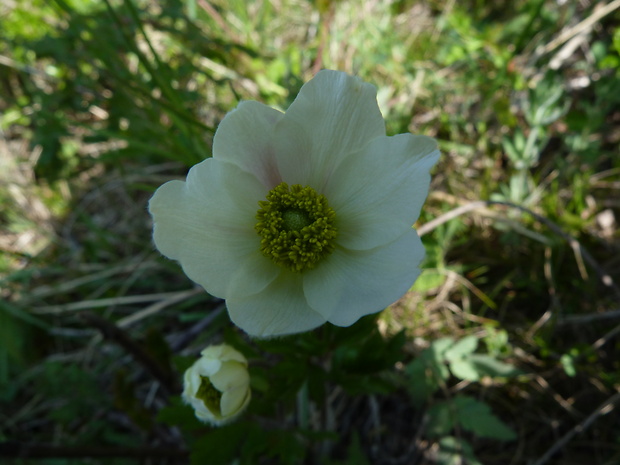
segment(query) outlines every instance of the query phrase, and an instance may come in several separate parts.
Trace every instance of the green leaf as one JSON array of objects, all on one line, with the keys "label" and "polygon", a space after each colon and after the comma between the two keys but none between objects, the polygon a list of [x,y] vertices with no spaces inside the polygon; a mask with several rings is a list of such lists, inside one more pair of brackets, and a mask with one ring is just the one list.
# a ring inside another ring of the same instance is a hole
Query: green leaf
[{"label": "green leaf", "polygon": [[427,375],[427,368],[424,362],[419,358],[409,364],[406,369],[406,372],[408,376],[408,384],[409,392],[415,404],[422,405],[436,391],[439,386],[435,378]]},{"label": "green leaf", "polygon": [[471,432],[477,436],[501,440],[512,440],[516,438],[514,431],[493,414],[489,405],[468,396],[458,396],[452,399],[438,403],[429,409],[428,413],[427,434],[431,437],[441,437],[447,435],[457,426]]},{"label": "green leaf", "polygon": [[453,405],[452,401],[443,401],[432,406],[427,413],[428,419],[426,430],[428,436],[438,438],[446,435],[452,431],[456,424],[456,411]]},{"label": "green leaf", "polygon": [[485,324],[485,330],[486,334],[483,338],[489,355],[496,356],[503,354],[510,353],[511,349],[508,342],[508,333],[506,330],[497,328],[489,324]]},{"label": "green leaf", "polygon": [[192,19],[190,20],[195,20],[197,16],[196,0],[186,0],[186,5],[188,18]]},{"label": "green leaf", "polygon": [[269,378],[265,369],[261,367],[250,366],[249,370],[250,372],[250,381],[252,390],[263,392],[267,392],[270,388]]},{"label": "green leaf", "polygon": [[613,46],[615,50],[619,55],[620,53],[620,27],[616,27],[613,37]]},{"label": "green leaf", "polygon": [[446,352],[450,347],[454,345],[454,339],[450,337],[445,337],[438,339],[432,343],[428,350],[432,352],[438,360],[443,360]]},{"label": "green leaf", "polygon": [[479,339],[475,336],[470,335],[465,337],[458,341],[448,349],[445,352],[445,359],[449,361],[457,360],[465,357],[473,353],[477,348]]},{"label": "green leaf", "polygon": [[473,365],[479,374],[494,377],[492,378],[505,377],[513,377],[523,373],[522,371],[510,364],[501,361],[489,355],[481,354],[472,354],[469,358],[469,362]]},{"label": "green leaf", "polygon": [[[212,429],[206,434],[201,437],[196,439],[192,445],[192,451],[190,461],[190,465],[229,465],[234,459],[238,457],[240,450],[240,445],[244,444],[248,441],[249,425],[245,423],[235,423]],[[254,442],[250,441],[251,445]]]},{"label": "green leaf", "polygon": [[409,391],[414,402],[419,405],[423,404],[439,387],[441,383],[445,382],[449,378],[450,373],[444,362],[444,353],[455,341],[451,338],[442,338],[433,342],[430,347],[421,352],[419,356],[407,366],[406,370],[409,380]]},{"label": "green leaf", "polygon": [[457,359],[450,362],[449,366],[450,370],[454,376],[460,379],[464,380],[473,381],[477,381],[480,379],[480,375],[475,364],[474,365],[470,359]]},{"label": "green leaf", "polygon": [[574,357],[570,354],[563,354],[560,359],[560,362],[566,374],[570,377],[574,377],[576,374],[576,370],[574,362]]},{"label": "green leaf", "polygon": [[469,431],[478,436],[501,440],[512,440],[516,438],[514,431],[495,415],[493,414],[489,405],[470,397],[464,396],[459,396],[454,399],[454,404],[456,408],[459,423],[465,430]]},{"label": "green leaf", "polygon": [[347,451],[347,460],[343,464],[350,465],[370,465],[363,451],[358,434],[354,433],[350,444]]},{"label": "green leaf", "polygon": [[193,410],[190,406],[184,404],[179,396],[170,398],[170,404],[159,410],[156,421],[167,425],[179,427],[186,430],[194,430],[206,427],[196,417]]},{"label": "green leaf", "polygon": [[5,301],[0,301],[0,314],[6,314],[7,319],[9,315],[20,320],[29,324],[45,330],[48,330],[50,327],[46,322],[22,309]]},{"label": "green leaf", "polygon": [[445,358],[449,363],[450,370],[454,376],[460,379],[472,381],[478,381],[480,377],[479,371],[475,365],[471,363],[470,358],[478,346],[479,340],[476,336],[469,335],[463,338],[457,342],[445,352]]},{"label": "green leaf", "polygon": [[418,278],[413,285],[412,290],[416,292],[423,293],[427,292],[433,289],[439,288],[446,281],[447,277],[446,273],[441,273],[435,270],[429,269],[425,269]]}]

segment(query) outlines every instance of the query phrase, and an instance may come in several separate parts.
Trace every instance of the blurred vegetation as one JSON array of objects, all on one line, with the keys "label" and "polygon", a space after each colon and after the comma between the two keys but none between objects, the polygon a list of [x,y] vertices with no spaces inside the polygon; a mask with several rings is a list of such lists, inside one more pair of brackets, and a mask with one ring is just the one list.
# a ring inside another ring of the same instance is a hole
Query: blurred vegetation
[{"label": "blurred vegetation", "polygon": [[[105,463],[203,463],[456,464],[615,464],[620,462],[620,422],[610,411],[620,400],[620,237],[616,223],[620,209],[620,3],[548,0],[497,1],[329,0],[232,1],[216,0],[8,0],[0,3],[0,452],[0,456],[30,464],[24,453],[46,464]],[[410,293],[377,318],[369,317],[350,328],[325,327],[314,333],[271,341],[250,341],[230,326],[222,303],[192,286],[177,265],[160,257],[153,247],[146,204],[155,188],[209,155],[216,123],[242,99],[254,99],[285,110],[303,83],[322,67],[347,71],[375,84],[390,134],[409,131],[437,137],[443,154],[420,223],[427,252],[424,272]],[[179,400],[178,379],[204,345],[225,339],[249,357],[254,395],[249,412],[241,421],[217,430],[200,424]]]}]

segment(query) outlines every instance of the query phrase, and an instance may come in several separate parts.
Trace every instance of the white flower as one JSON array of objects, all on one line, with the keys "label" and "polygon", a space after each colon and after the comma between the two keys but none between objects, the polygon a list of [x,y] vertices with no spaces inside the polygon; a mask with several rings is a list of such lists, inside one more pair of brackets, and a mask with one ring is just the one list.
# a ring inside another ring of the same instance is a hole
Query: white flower
[{"label": "white flower", "polygon": [[201,358],[194,363],[184,374],[184,390],[182,396],[185,402],[193,407],[196,415],[201,420],[216,425],[227,423],[237,417],[248,405],[251,395],[246,358],[238,351],[226,344],[206,347],[201,353]]},{"label": "white flower", "polygon": [[429,170],[440,156],[433,138],[405,133],[387,138],[374,87],[342,72],[323,70],[303,86],[286,114],[254,101],[243,101],[220,123],[213,142],[213,156],[191,168],[185,181],[171,181],[158,188],[148,207],[154,219],[154,242],[163,255],[179,261],[187,275],[211,294],[225,299],[232,321],[252,336],[267,336],[288,334],[310,330],[328,321],[338,326],[349,326],[363,316],[381,310],[401,297],[417,279],[424,249],[413,227],[429,189]]}]

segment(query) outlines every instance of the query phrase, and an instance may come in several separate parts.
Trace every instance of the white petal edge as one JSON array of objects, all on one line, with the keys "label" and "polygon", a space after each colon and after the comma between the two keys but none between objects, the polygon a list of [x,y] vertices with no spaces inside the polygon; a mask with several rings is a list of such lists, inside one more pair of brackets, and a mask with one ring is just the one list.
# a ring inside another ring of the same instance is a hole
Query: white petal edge
[{"label": "white petal edge", "polygon": [[191,370],[198,376],[197,380],[199,386],[201,382],[199,377],[201,376],[210,377],[220,371],[222,366],[222,361],[217,359],[199,358],[194,364]]},{"label": "white petal edge", "polygon": [[436,141],[430,137],[408,134],[401,134],[391,137],[383,136],[373,140],[361,150],[348,156],[333,174],[323,191],[330,205],[336,212],[338,232],[338,243],[346,248],[359,250],[370,249],[392,241],[408,230],[418,218],[422,206],[428,194],[430,179],[429,171],[439,158]]},{"label": "white petal edge", "polygon": [[251,397],[251,393],[247,386],[239,386],[226,391],[222,396],[220,400],[220,408],[221,414],[225,421],[229,421],[233,419],[243,411],[249,402]]},{"label": "white petal edge", "polygon": [[302,275],[283,271],[280,276],[272,282],[260,293],[240,299],[230,299],[226,301],[231,321],[251,336],[267,338],[272,336],[285,335],[308,331],[325,323],[326,319],[309,306],[304,295],[302,284]]},{"label": "white petal edge", "polygon": [[249,384],[249,375],[246,367],[238,362],[232,361],[230,362],[226,362],[222,364],[221,369],[211,376],[210,375],[210,380],[214,387],[220,392],[224,392],[237,386],[243,386],[247,387]]},{"label": "white petal edge", "polygon": [[380,311],[397,300],[408,291],[420,274],[419,266],[425,254],[424,248],[415,230],[410,229],[407,233],[390,244],[370,250],[358,251],[337,249],[317,267],[304,275],[304,291],[310,306],[323,315],[331,323],[340,326],[350,326],[363,316]]},{"label": "white petal edge", "polygon": [[221,420],[215,417],[213,413],[208,410],[204,405],[199,405],[203,402],[199,400],[190,404],[194,409],[196,417],[204,422],[215,425],[221,424]]},{"label": "white petal edge", "polygon": [[258,201],[265,198],[267,190],[253,175],[243,171],[233,164],[213,159],[208,159],[190,169],[186,182],[170,181],[159,188],[149,202],[149,210],[154,219],[154,242],[161,253],[167,257],[179,261],[184,271],[189,278],[203,287],[212,295],[223,298],[248,295],[261,291],[279,274],[280,270],[260,253],[260,238],[254,229]]},{"label": "white petal edge", "polygon": [[284,117],[283,113],[270,107],[255,101],[243,101],[232,111],[228,113],[220,123],[216,131],[213,142],[213,158],[219,159],[234,163],[245,171],[252,173],[259,179],[267,189],[271,189],[280,183],[282,179],[278,171],[273,148],[273,131],[276,124]]},{"label": "white petal edge", "polygon": [[221,344],[219,345],[211,345],[207,347],[201,351],[201,357],[209,359],[215,359],[220,360],[223,362],[234,360],[247,366],[247,361],[244,355],[235,349],[231,346],[226,344]]},{"label": "white petal edge", "polygon": [[201,382],[200,375],[194,368],[193,366],[185,372],[184,377],[184,386],[183,395],[188,398],[194,397],[198,390]]},{"label": "white petal edge", "polygon": [[[316,183],[326,178],[346,155],[361,148],[374,138],[385,135],[385,123],[378,106],[376,98],[376,88],[372,85],[364,82],[359,78],[335,70],[322,70],[304,85],[278,125],[278,134],[284,134],[283,127],[292,127],[296,125],[302,129],[306,136],[297,146],[299,151],[310,152],[313,174],[309,184],[316,189],[322,187]],[[278,166],[285,181],[297,173],[294,154],[295,145],[291,143],[291,151],[287,152],[278,151]],[[311,147],[301,146],[307,140],[312,141]]]}]

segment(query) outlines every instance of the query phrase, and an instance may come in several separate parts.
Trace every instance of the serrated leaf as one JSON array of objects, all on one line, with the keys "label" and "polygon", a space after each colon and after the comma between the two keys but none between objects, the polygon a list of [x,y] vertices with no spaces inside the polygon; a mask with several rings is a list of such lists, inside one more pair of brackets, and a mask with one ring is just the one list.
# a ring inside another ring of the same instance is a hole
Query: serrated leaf
[{"label": "serrated leaf", "polygon": [[458,425],[465,430],[471,432],[477,436],[501,440],[512,440],[516,438],[514,431],[495,415],[493,414],[489,405],[468,396],[458,396],[452,399],[435,404],[428,412],[427,434],[431,437],[439,437],[446,436]]},{"label": "serrated leaf", "polygon": [[463,429],[469,431],[478,436],[501,440],[512,440],[516,438],[514,431],[495,415],[493,414],[489,405],[470,397],[460,396],[453,400],[457,413],[459,422]]},{"label": "serrated leaf", "polygon": [[415,404],[420,405],[428,399],[438,387],[437,383],[434,379],[426,377],[426,366],[418,359],[410,363],[407,367],[407,372],[409,380],[409,392]]},{"label": "serrated leaf", "polygon": [[428,417],[428,420],[426,428],[426,432],[429,437],[441,437],[446,435],[454,429],[456,418],[454,405],[452,405],[452,401],[443,401],[432,406],[427,413]]},{"label": "serrated leaf", "polygon": [[441,383],[446,381],[449,377],[450,373],[444,362],[444,351],[453,344],[453,338],[443,338],[436,341],[428,348],[421,352],[419,356],[407,366],[406,372],[409,378],[409,391],[414,402],[419,405],[425,402],[439,387]]}]

